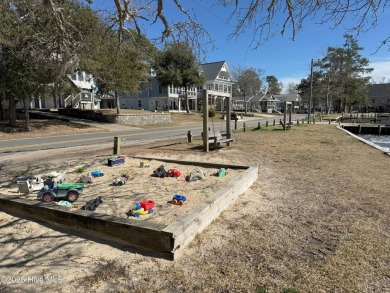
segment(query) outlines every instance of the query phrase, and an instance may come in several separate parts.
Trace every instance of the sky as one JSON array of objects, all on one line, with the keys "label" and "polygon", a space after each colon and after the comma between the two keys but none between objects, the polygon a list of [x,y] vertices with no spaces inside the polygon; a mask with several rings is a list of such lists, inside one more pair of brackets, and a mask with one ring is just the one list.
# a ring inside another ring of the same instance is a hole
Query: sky
[{"label": "sky", "polygon": [[[340,47],[345,43],[343,36],[346,32],[346,26],[354,21],[348,17],[345,22],[335,29],[331,28],[332,24],[318,25],[316,20],[307,20],[303,25],[302,29],[297,33],[294,42],[291,38],[291,33],[287,32],[284,36],[277,34],[259,47],[255,49],[251,48],[252,32],[248,31],[242,34],[236,39],[229,40],[229,36],[234,28],[234,22],[227,23],[231,10],[212,4],[216,1],[197,0],[187,1],[182,0],[182,5],[191,13],[195,13],[197,20],[210,34],[214,41],[214,49],[207,47],[207,53],[203,58],[202,62],[226,61],[230,69],[240,66],[260,68],[265,71],[264,76],[273,75],[286,86],[290,82],[299,83],[301,79],[309,76],[311,59],[321,59],[329,46]],[[390,83],[390,46],[384,46],[380,48],[381,42],[390,35],[390,6],[384,11],[378,11],[378,26],[356,36],[359,46],[365,48],[359,53],[370,60],[370,66],[375,70],[370,74],[374,79],[383,77]],[[171,20],[182,18],[182,14],[172,4],[174,0],[165,0],[164,14]],[[149,22],[143,26],[149,37],[157,37],[161,31],[161,26]],[[110,9],[109,4],[115,0],[94,0],[93,9]],[[283,19],[276,17],[275,24],[281,26]],[[355,31],[348,33],[354,35]],[[246,3],[245,0],[240,3]]]}]

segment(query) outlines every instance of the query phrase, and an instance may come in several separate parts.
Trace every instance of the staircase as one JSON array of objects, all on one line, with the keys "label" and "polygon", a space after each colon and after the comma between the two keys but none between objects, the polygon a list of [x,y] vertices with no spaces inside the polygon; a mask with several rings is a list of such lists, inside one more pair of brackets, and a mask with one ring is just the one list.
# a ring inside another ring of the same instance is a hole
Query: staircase
[{"label": "staircase", "polygon": [[82,92],[81,92],[76,95],[77,96],[70,95],[64,99],[64,107],[67,108],[71,106],[71,108],[78,108],[80,107],[80,103],[82,98]]}]

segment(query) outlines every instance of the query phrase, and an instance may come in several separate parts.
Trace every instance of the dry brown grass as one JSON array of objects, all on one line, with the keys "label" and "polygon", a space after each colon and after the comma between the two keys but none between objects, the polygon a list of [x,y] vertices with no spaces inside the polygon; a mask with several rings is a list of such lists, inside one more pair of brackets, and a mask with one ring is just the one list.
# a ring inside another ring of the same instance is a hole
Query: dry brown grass
[{"label": "dry brown grass", "polygon": [[16,139],[36,137],[51,136],[56,135],[79,134],[94,132],[105,132],[106,130],[99,128],[67,121],[58,120],[50,119],[31,119],[30,122],[31,131],[26,131],[24,120],[17,120],[17,127],[9,127],[6,122],[0,122],[0,140],[12,139]]},{"label": "dry brown grass", "polygon": [[[110,274],[110,281],[103,278],[96,264],[81,272],[79,277],[72,280],[72,284],[76,284],[86,276],[93,280],[95,276],[100,280],[85,291],[108,292],[258,292],[263,289],[278,293],[287,288],[296,288],[301,292],[390,292],[390,241],[390,206],[389,157],[377,150],[357,141],[332,125],[298,125],[288,131],[280,131],[280,127],[270,128],[266,130],[234,133],[234,146],[205,154],[196,147],[202,144],[198,138],[191,145],[182,140],[155,143],[148,145],[125,147],[121,150],[127,153],[148,155],[152,154],[181,159],[215,160],[259,166],[259,178],[257,182],[187,247],[181,258],[171,263],[145,256],[118,252],[117,260],[118,276]],[[11,161],[8,168],[18,168],[17,160]],[[67,158],[56,158],[52,163],[60,164]],[[111,282],[116,279],[125,278],[126,282]],[[105,245],[96,244],[101,250]],[[82,249],[77,252],[83,256]],[[124,272],[122,264],[127,266]],[[73,264],[69,259],[69,266]]]}]

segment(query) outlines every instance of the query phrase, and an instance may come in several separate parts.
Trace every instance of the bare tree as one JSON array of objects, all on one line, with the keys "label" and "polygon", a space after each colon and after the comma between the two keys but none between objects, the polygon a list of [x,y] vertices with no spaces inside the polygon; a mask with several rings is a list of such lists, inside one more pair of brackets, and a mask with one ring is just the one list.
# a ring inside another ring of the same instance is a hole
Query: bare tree
[{"label": "bare tree", "polygon": [[372,77],[371,81],[369,82],[372,84],[381,84],[390,83],[390,79],[385,77],[386,76],[380,76],[376,77]]},{"label": "bare tree", "polygon": [[297,88],[298,85],[297,84],[293,82],[289,82],[287,85],[287,90],[286,88],[287,94],[296,94],[298,93]]},{"label": "bare tree", "polygon": [[[253,37],[251,47],[256,48],[276,34],[288,35],[294,40],[297,34],[307,22],[318,19],[318,25],[329,24],[332,29],[347,23],[348,16],[353,16],[352,22],[348,22],[347,32],[362,33],[378,25],[378,14],[385,10],[390,0],[363,0],[359,1],[339,0],[319,0],[315,1],[303,0],[274,0],[270,1],[258,0],[247,1],[241,0],[216,0],[207,3],[211,9],[223,7],[231,11],[227,21],[233,28],[229,38],[234,39],[245,33],[250,33]],[[128,29],[144,35],[152,23],[162,26],[161,33],[158,39],[162,42],[185,42],[189,44],[199,57],[205,54],[207,46],[213,43],[212,37],[197,19],[196,14],[197,7],[192,7],[192,1],[174,0],[172,4],[165,0],[152,1],[148,0],[113,0],[105,2],[112,4],[104,13],[113,28],[118,28],[120,32]],[[56,16],[58,30],[63,36],[63,45],[65,49],[67,45],[66,37],[70,36],[65,25],[66,21],[61,13],[60,0],[40,0]],[[178,12],[174,19],[168,18],[165,12],[173,7],[166,7],[171,4]],[[383,41],[378,44],[378,48],[389,45],[390,35],[383,36]],[[84,0],[90,4],[95,0]],[[123,35],[119,33],[119,38]]]},{"label": "bare tree", "polygon": [[[353,16],[353,23],[348,23],[347,32],[354,32],[358,34],[374,27],[378,24],[378,14],[384,11],[388,4],[389,0],[365,0],[359,1],[339,0],[335,1],[323,0],[312,1],[306,0],[274,0],[270,1],[258,0],[247,1],[241,0],[217,0],[210,3],[211,8],[221,6],[231,10],[230,16],[227,20],[234,28],[231,34],[231,38],[237,37],[251,29],[253,37],[252,46],[257,47],[269,38],[276,34],[289,34],[294,41],[297,33],[304,27],[306,21],[312,21],[315,16],[319,25],[328,24],[334,28],[346,23],[349,15]],[[191,42],[200,41],[193,37],[200,34],[207,34],[201,24],[197,23],[195,11],[191,6],[191,2],[180,0],[172,1],[184,18],[178,21],[169,21],[164,13],[165,6],[168,2],[163,0],[149,1],[113,0],[116,10],[116,15],[111,17],[119,28],[124,28],[126,23],[131,25],[133,29],[142,30],[142,22],[159,22],[164,26],[160,37],[164,39],[170,37],[184,37]],[[390,35],[384,37],[380,46],[386,45],[390,39]],[[54,0],[43,0],[48,3]],[[87,0],[91,4],[95,0]]]},{"label": "bare tree", "polygon": [[243,96],[244,100],[245,114],[247,114],[247,98],[255,95],[261,92],[263,84],[261,77],[264,74],[264,70],[257,68],[250,67],[246,67],[238,65],[234,67],[232,71],[237,87],[238,92]]}]

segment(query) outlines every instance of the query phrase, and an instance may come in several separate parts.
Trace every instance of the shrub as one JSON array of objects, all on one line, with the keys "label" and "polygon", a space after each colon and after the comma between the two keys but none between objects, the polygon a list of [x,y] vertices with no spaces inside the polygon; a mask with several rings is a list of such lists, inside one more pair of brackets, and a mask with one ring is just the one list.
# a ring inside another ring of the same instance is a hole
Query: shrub
[{"label": "shrub", "polygon": [[208,111],[208,117],[215,117],[216,113],[216,112],[213,108],[209,108]]}]

